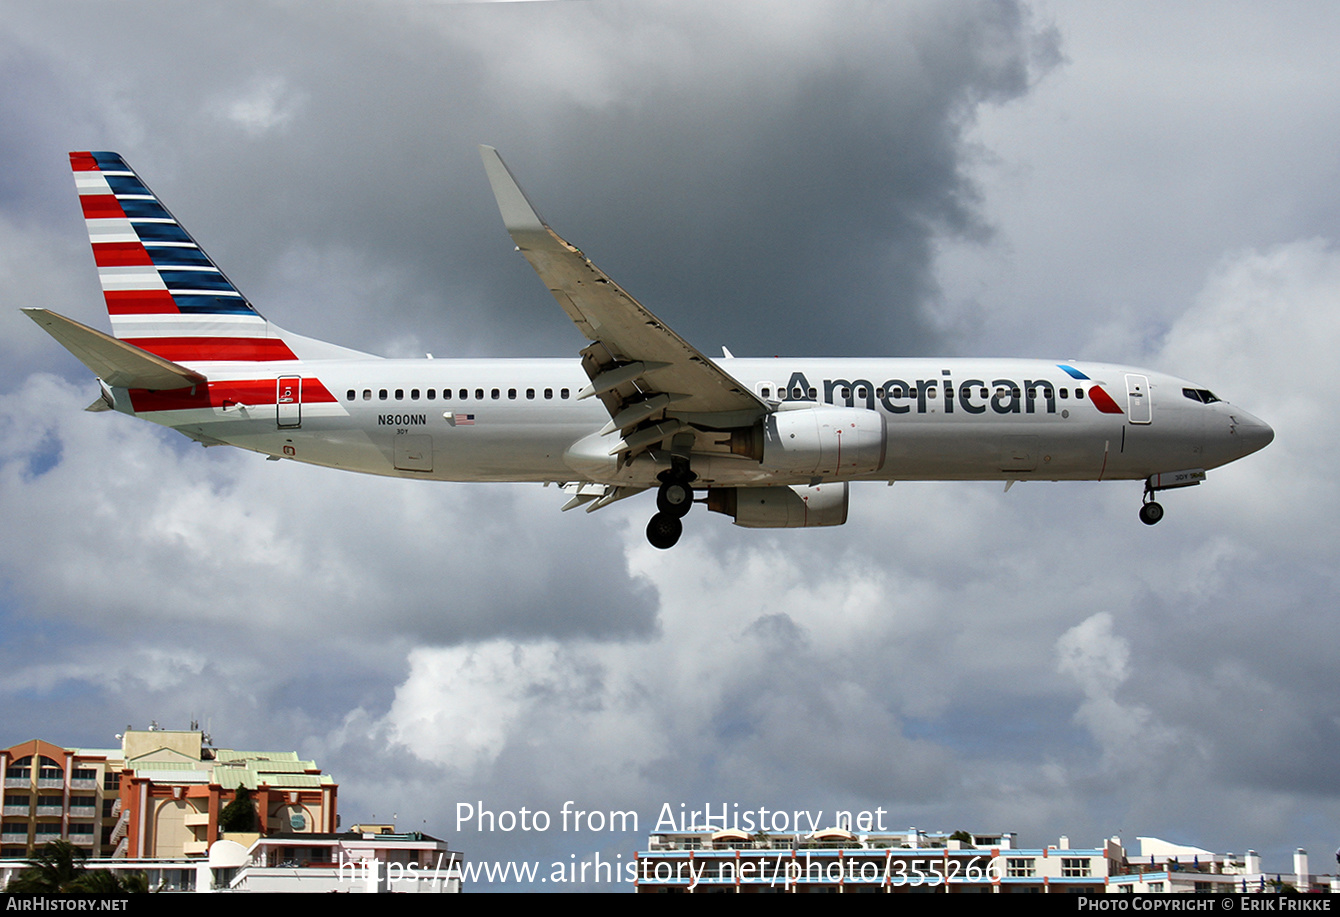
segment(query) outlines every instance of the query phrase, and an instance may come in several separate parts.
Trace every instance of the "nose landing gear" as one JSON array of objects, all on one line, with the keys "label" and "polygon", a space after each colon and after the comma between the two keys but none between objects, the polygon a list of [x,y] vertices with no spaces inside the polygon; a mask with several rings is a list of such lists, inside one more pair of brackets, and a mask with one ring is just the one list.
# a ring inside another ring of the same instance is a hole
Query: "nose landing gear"
[{"label": "nose landing gear", "polygon": [[1160,503],[1153,500],[1148,500],[1142,504],[1139,514],[1140,520],[1147,525],[1153,525],[1160,521],[1164,515],[1164,510]]}]

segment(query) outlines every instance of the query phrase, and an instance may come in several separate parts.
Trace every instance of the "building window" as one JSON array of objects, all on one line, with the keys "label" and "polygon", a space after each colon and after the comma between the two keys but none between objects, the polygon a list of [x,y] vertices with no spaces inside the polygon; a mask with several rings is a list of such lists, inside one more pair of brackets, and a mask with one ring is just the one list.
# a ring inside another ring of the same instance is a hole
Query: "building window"
[{"label": "building window", "polygon": [[1022,878],[1035,876],[1035,872],[1034,861],[1029,858],[1008,858],[1006,875],[1009,877]]},{"label": "building window", "polygon": [[1090,860],[1087,858],[1062,858],[1062,871],[1061,873],[1063,878],[1075,878],[1088,877],[1091,875],[1090,866]]}]

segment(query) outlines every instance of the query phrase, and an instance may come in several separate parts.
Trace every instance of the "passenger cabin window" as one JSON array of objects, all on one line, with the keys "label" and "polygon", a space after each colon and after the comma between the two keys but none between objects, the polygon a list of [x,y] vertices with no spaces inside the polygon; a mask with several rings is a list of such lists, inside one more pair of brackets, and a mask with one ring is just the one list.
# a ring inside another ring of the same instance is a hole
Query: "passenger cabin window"
[{"label": "passenger cabin window", "polygon": [[[428,389],[426,392],[426,396],[427,400],[435,400],[435,389]],[[444,398],[448,396],[449,393],[444,389]]]},{"label": "passenger cabin window", "polygon": [[562,388],[560,392],[560,398],[564,400],[569,398],[569,388]]},{"label": "passenger cabin window", "polygon": [[500,390],[495,388],[491,390],[491,398],[494,400],[498,400],[500,397]]},{"label": "passenger cabin window", "polygon": [[410,400],[418,400],[420,396],[420,390],[416,389],[412,389],[410,393]]},{"label": "passenger cabin window", "polygon": [[395,392],[395,400],[404,400],[404,389],[396,389]]},{"label": "passenger cabin window", "polygon": [[351,389],[347,391],[346,400],[350,401],[354,401],[356,396],[356,391]]},{"label": "passenger cabin window", "polygon": [[484,400],[484,389],[475,389],[475,396],[476,400]]},{"label": "passenger cabin window", "polygon": [[364,390],[362,397],[364,401],[369,401],[372,397],[372,390]]},{"label": "passenger cabin window", "polygon": [[[460,400],[468,400],[468,389],[460,389],[458,395]],[[477,397],[482,397],[482,391],[477,393]]]},{"label": "passenger cabin window", "polygon": [[388,396],[388,390],[384,389],[380,389],[378,394],[379,400],[387,400]]},{"label": "passenger cabin window", "polygon": [[526,398],[534,400],[535,396],[535,390],[532,388],[528,388],[526,391]]},{"label": "passenger cabin window", "polygon": [[1084,390],[1081,388],[1076,388],[1075,392],[1075,396],[1077,400],[1083,400],[1084,396]]},{"label": "passenger cabin window", "polygon": [[544,399],[553,399],[553,388],[546,388],[544,391]]},{"label": "passenger cabin window", "polygon": [[515,400],[517,397],[517,389],[508,389],[508,396],[509,400]]}]

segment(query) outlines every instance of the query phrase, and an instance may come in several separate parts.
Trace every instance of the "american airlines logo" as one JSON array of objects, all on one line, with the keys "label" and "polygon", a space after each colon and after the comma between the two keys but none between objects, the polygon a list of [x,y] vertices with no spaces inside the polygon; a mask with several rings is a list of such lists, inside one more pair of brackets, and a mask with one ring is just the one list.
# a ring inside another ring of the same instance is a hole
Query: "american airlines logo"
[{"label": "american airlines logo", "polygon": [[[961,382],[953,381],[950,369],[942,369],[941,378],[913,380],[890,379],[877,386],[865,379],[822,379],[822,401],[829,404],[842,403],[851,408],[861,402],[868,410],[875,410],[877,402],[887,412],[893,414],[926,414],[940,405],[945,414],[960,412],[981,415],[990,411],[1001,415],[1042,413],[1053,414],[1057,412],[1057,387],[1047,379],[1027,379],[1022,382],[1010,379],[966,379]],[[785,388],[778,393],[784,401],[818,401],[818,391],[802,372],[793,372]],[[1102,413],[1122,413],[1121,409],[1100,385],[1090,385],[1087,391],[1094,406]],[[1086,389],[1078,386],[1074,389],[1076,399],[1083,399]]]}]

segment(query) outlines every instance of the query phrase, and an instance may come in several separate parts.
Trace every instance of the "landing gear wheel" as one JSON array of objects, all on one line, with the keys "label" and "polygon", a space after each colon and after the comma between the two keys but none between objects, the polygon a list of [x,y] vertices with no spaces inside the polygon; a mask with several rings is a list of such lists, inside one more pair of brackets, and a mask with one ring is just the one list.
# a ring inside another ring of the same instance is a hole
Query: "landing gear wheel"
[{"label": "landing gear wheel", "polygon": [[685,483],[677,481],[671,481],[660,485],[657,496],[657,508],[662,513],[672,515],[678,518],[685,516],[692,506],[692,489]]},{"label": "landing gear wheel", "polygon": [[659,512],[651,518],[646,531],[647,537],[652,546],[662,550],[672,547],[676,544],[682,533],[683,527],[679,516],[663,512]]},{"label": "landing gear wheel", "polygon": [[1147,525],[1153,525],[1159,522],[1164,516],[1164,509],[1158,502],[1151,501],[1144,504],[1139,513],[1140,520]]}]

